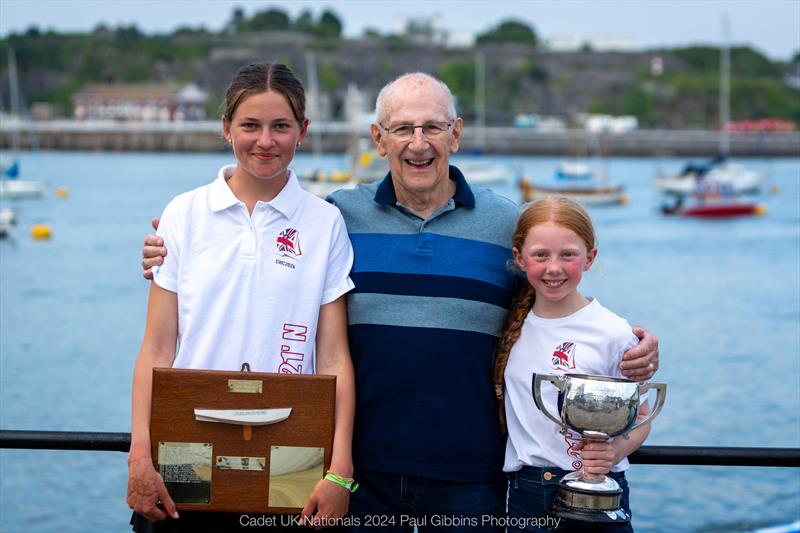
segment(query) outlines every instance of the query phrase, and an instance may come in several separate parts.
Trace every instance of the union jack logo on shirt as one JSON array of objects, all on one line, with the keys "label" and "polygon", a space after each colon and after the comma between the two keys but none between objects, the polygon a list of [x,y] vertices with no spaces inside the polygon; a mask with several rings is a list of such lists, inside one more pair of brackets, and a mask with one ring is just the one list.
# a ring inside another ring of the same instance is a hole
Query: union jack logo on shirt
[{"label": "union jack logo on shirt", "polygon": [[278,254],[284,257],[296,258],[302,255],[299,238],[299,234],[297,230],[292,228],[287,228],[279,233],[276,242],[277,250]]},{"label": "union jack logo on shirt", "polygon": [[575,343],[570,341],[566,341],[557,346],[552,355],[552,365],[557,370],[567,370],[575,368]]}]

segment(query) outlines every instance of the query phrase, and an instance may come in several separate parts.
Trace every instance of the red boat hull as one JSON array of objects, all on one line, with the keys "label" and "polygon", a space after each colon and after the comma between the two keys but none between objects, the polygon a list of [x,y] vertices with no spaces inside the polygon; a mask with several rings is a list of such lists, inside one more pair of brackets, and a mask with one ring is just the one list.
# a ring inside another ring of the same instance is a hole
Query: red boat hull
[{"label": "red boat hull", "polygon": [[731,217],[760,215],[764,213],[764,207],[757,204],[722,204],[720,205],[704,205],[691,207],[681,208],[675,214],[688,217],[713,218],[727,218]]}]

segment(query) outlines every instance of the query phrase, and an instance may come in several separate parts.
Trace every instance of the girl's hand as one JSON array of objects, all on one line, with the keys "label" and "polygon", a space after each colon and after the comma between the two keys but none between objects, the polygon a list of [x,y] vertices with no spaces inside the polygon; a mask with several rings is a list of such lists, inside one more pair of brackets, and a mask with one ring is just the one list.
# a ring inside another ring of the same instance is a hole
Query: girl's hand
[{"label": "girl's hand", "polygon": [[337,520],[345,515],[348,509],[350,494],[348,490],[325,479],[320,479],[301,512],[302,523],[314,529],[318,530],[328,526],[336,525]]},{"label": "girl's hand", "polygon": [[131,509],[153,522],[163,520],[170,516],[175,519],[179,517],[176,507],[167,490],[159,473],[155,471],[151,457],[141,457],[137,459],[129,459],[128,463],[129,473],[127,492],[127,503]]},{"label": "girl's hand", "polygon": [[614,451],[611,442],[599,442],[581,441],[576,447],[580,452],[582,464],[585,471],[590,474],[603,475],[607,474],[614,465]]}]

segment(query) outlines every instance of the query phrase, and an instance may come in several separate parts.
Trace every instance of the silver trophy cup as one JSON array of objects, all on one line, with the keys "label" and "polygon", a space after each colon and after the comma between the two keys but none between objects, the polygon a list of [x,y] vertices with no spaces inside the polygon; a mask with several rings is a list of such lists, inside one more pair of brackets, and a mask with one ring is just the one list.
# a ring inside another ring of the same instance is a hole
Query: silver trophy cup
[{"label": "silver trophy cup", "polygon": [[[627,379],[583,374],[549,375],[533,374],[532,390],[535,404],[544,415],[560,426],[562,435],[572,430],[580,434],[584,440],[602,442],[621,435],[628,439],[628,433],[656,417],[663,406],[666,392],[666,383],[639,383]],[[622,490],[616,480],[604,475],[590,474],[581,469],[564,476],[560,482],[556,497],[549,509],[552,514],[563,519],[595,524],[624,525],[630,521],[630,515],[620,507]],[[560,419],[550,413],[542,403],[541,386],[543,381],[550,381],[559,391]],[[641,397],[651,389],[655,389],[657,393],[655,404],[647,417],[638,423],[636,421]]]}]

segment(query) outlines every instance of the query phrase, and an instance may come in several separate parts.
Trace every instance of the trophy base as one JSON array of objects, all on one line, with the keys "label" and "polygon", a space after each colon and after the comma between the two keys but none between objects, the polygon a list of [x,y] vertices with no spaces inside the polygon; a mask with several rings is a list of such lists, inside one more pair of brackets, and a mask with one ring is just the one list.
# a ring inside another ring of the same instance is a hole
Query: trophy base
[{"label": "trophy base", "polygon": [[626,526],[630,521],[630,514],[624,511],[620,505],[622,490],[614,480],[607,477],[606,480],[610,483],[602,483],[603,489],[592,488],[586,483],[575,480],[562,479],[555,500],[548,510],[553,515],[563,520],[598,526]]}]

